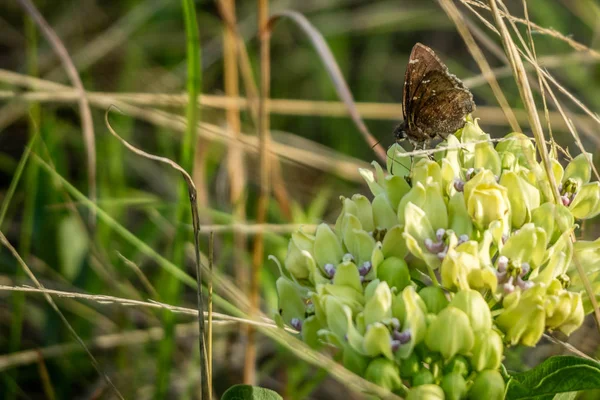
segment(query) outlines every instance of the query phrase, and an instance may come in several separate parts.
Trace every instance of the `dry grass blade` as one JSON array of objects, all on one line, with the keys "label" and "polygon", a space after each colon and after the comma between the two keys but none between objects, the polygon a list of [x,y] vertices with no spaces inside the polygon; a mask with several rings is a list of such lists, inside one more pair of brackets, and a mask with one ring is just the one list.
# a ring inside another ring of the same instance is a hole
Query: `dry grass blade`
[{"label": "dry grass blade", "polygon": [[[94,368],[104,379],[114,392],[117,397],[121,399],[124,399],[120,392],[113,383],[109,376],[101,370],[101,368],[96,359],[84,342],[77,333],[60,310],[50,295],[45,292],[44,296],[49,305],[57,314],[62,322],[87,354]],[[45,289],[35,276],[31,270],[8,240],[4,234],[0,231],[0,241],[11,253],[30,279],[34,282],[38,289],[43,290]]]},{"label": "dry grass blade", "polygon": [[498,83],[490,66],[478,45],[475,41],[461,14],[455,5],[452,0],[438,0],[438,1],[446,13],[452,20],[467,46],[473,58],[474,58],[493,92],[501,108],[513,131],[521,133],[521,129],[514,113],[502,91]]},{"label": "dry grass blade", "polygon": [[127,149],[140,156],[166,164],[178,171],[182,174],[187,184],[192,216],[192,220],[194,233],[194,243],[196,259],[197,303],[199,314],[198,320],[199,326],[199,347],[201,363],[201,379],[202,393],[208,394],[210,384],[208,380],[208,363],[205,336],[205,329],[204,318],[200,317],[204,309],[202,293],[202,276],[200,264],[199,239],[200,224],[199,220],[197,204],[197,193],[196,188],[190,175],[181,167],[173,161],[167,158],[154,155],[145,152],[130,144],[114,131],[108,120],[108,116],[111,109],[119,109],[114,106],[110,106],[105,113],[105,122],[111,134],[117,138]]},{"label": "dry grass blade", "polygon": [[[261,224],[266,221],[267,211],[270,195],[270,182],[271,166],[269,153],[270,143],[270,136],[269,132],[270,126],[269,115],[266,104],[270,94],[270,33],[268,26],[269,4],[268,0],[258,0],[258,24],[260,43],[260,86],[258,114],[259,158],[260,191],[257,203],[257,223]],[[264,236],[262,232],[254,237],[252,260],[252,270],[250,282],[250,315],[256,315],[260,306],[260,280],[264,255]],[[244,374],[244,383],[252,385],[256,383],[256,332],[252,326],[248,326],[247,333],[247,341],[245,351]]]},{"label": "dry grass blade", "polygon": [[[577,51],[583,51],[587,52],[594,57],[600,59],[600,53],[597,51],[588,47],[565,35],[553,29],[546,28],[533,23],[531,25],[535,30],[537,32],[545,34],[563,41]],[[480,1],[470,0],[460,0],[461,2],[490,11],[494,12],[491,8]],[[528,24],[527,20],[515,17],[500,10],[500,16],[506,18],[511,21],[515,21],[526,26]]]},{"label": "dry grass blade", "polygon": [[309,38],[324,64],[325,68],[332,80],[337,93],[339,97],[345,105],[353,121],[358,128],[363,137],[370,147],[372,147],[379,158],[382,162],[386,163],[386,155],[385,151],[376,139],[372,136],[361,117],[356,107],[353,96],[344,79],[340,69],[324,38],[308,20],[301,14],[294,11],[286,10],[273,15],[269,22],[269,29],[272,30],[274,25],[280,18],[287,17],[296,23],[304,32]]},{"label": "dry grass blade", "polygon": [[[27,12],[36,23],[61,60],[70,80],[78,93],[78,101],[85,146],[87,154],[88,173],[89,195],[90,199],[94,202],[96,201],[96,159],[95,138],[92,117],[88,99],[86,96],[85,90],[76,68],[71,59],[66,48],[58,36],[49,25],[33,3],[29,0],[17,0],[20,4]],[[95,216],[93,210],[90,215],[90,222],[93,227]]]}]

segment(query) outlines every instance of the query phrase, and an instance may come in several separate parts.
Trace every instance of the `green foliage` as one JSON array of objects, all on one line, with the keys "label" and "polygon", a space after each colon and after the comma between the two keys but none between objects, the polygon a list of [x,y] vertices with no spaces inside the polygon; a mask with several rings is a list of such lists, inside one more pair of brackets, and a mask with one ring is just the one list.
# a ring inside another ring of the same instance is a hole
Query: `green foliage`
[{"label": "green foliage", "polygon": [[578,357],[568,356],[554,356],[528,371],[512,375],[507,384],[506,395],[506,400],[531,399],[553,399],[554,394],[596,389],[600,389],[600,363]]},{"label": "green foliage", "polygon": [[231,387],[221,396],[221,400],[284,400],[281,396],[274,391],[264,388],[255,386],[239,384]]}]

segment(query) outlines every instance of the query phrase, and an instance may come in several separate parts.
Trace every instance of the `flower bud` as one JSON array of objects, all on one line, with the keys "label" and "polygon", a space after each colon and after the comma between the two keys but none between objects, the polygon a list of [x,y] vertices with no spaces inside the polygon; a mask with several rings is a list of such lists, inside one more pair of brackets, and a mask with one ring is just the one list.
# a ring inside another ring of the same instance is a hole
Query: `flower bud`
[{"label": "flower bud", "polygon": [[385,358],[380,357],[371,361],[368,366],[365,373],[365,378],[370,381],[382,387],[391,391],[399,389],[403,386],[398,369],[395,363]]},{"label": "flower bud", "polygon": [[584,308],[582,300],[581,293],[571,293],[572,297],[571,299],[572,303],[571,308],[571,312],[569,317],[557,328],[566,335],[570,335],[570,334],[581,326],[584,320],[585,316]]},{"label": "flower bud", "polygon": [[350,223],[346,226],[344,234],[344,243],[351,254],[355,257],[357,265],[362,265],[364,262],[371,261],[371,257],[376,243],[373,237],[363,230],[353,228],[352,225],[356,223],[355,217],[349,215],[349,220],[354,219],[355,222]]},{"label": "flower bud", "polygon": [[428,369],[423,367],[414,377],[412,382],[414,387],[421,385],[431,384],[434,383],[434,378],[432,372]]},{"label": "flower bud", "polygon": [[437,183],[438,185],[442,183],[442,176],[441,169],[440,165],[436,162],[427,158],[425,158],[420,160],[414,165],[412,173],[412,179],[413,185],[418,182],[426,186],[430,183]]},{"label": "flower bud", "polygon": [[369,364],[370,359],[362,355],[353,349],[350,345],[346,343],[343,350],[342,355],[342,362],[345,368],[358,375],[363,376]]},{"label": "flower bud", "polygon": [[455,294],[450,303],[450,305],[459,309],[466,313],[469,318],[472,330],[475,332],[484,331],[490,331],[492,324],[492,319],[489,307],[481,294],[475,290],[461,290]]},{"label": "flower bud", "polygon": [[411,283],[411,280],[408,266],[406,262],[402,259],[394,257],[389,257],[382,262],[378,267],[377,272],[377,278],[386,282],[392,288],[396,288],[400,292]]},{"label": "flower bud", "polygon": [[397,362],[400,362],[400,371],[401,377],[405,379],[410,378],[416,375],[420,370],[422,366],[421,361],[416,353],[412,352],[406,359],[402,360],[398,360],[398,357],[396,358]]},{"label": "flower bud", "polygon": [[456,372],[451,373],[447,374],[442,378],[440,385],[443,390],[445,394],[445,400],[460,400],[465,398],[467,393],[467,387],[465,379],[461,374]]},{"label": "flower bud", "polygon": [[383,193],[374,198],[372,203],[373,215],[374,227],[380,229],[389,229],[398,224],[396,213],[393,209],[386,195]]},{"label": "flower bud", "polygon": [[398,144],[396,143],[388,148],[386,160],[387,166],[387,170],[393,175],[401,177],[408,176],[411,168],[411,161],[410,157],[401,155],[407,151]]},{"label": "flower bud", "polygon": [[392,228],[388,230],[383,240],[382,245],[382,251],[385,258],[394,257],[401,259],[403,259],[408,253],[406,242],[403,236],[403,228],[399,225],[397,225]]},{"label": "flower bud", "polygon": [[505,383],[500,373],[495,370],[485,370],[478,374],[473,383],[469,391],[469,399],[474,400],[486,399],[487,400],[500,400],[504,399]]},{"label": "flower bud", "polygon": [[492,143],[488,142],[480,142],[475,145],[474,166],[475,169],[483,169],[490,170],[494,175],[499,176],[501,173],[501,160],[499,155],[493,147]]},{"label": "flower bud", "polygon": [[536,209],[540,204],[540,194],[538,189],[519,176],[515,173],[510,171],[503,174],[499,183],[507,188],[508,199],[510,203],[511,217],[511,223],[514,228],[519,228],[525,223],[530,222],[532,210]]},{"label": "flower bud", "polygon": [[403,236],[406,242],[409,251],[416,257],[425,261],[430,268],[435,270],[441,265],[440,260],[437,255],[430,252],[424,247],[426,240],[436,237],[430,221],[424,211],[413,203],[409,202],[405,208],[405,212],[406,218]]},{"label": "flower bud", "polygon": [[[392,315],[400,319],[403,330],[410,330],[411,334],[410,341],[399,348],[397,354],[402,359],[407,358],[412,352],[416,345],[424,340],[427,329],[425,316],[426,314],[426,307],[422,300],[417,294],[412,286],[407,286],[400,295],[401,301],[395,300],[396,304],[393,309]],[[399,308],[401,309],[402,316],[397,315]],[[401,303],[400,307],[398,307],[397,303]]]},{"label": "flower bud", "polygon": [[445,396],[443,390],[440,386],[433,384],[426,384],[411,388],[405,400],[444,400]]},{"label": "flower bud", "polygon": [[574,218],[569,209],[564,206],[548,202],[543,204],[534,210],[533,211],[531,219],[535,226],[542,228],[546,233],[546,246],[549,243],[555,243],[562,233],[570,229],[574,223]]},{"label": "flower bud", "polygon": [[341,261],[344,253],[339,239],[327,224],[322,223],[317,228],[314,245],[314,250],[313,254],[318,266],[323,270],[324,266],[330,263],[336,265]]},{"label": "flower bud", "polygon": [[470,237],[473,230],[473,224],[466,207],[464,195],[463,193],[455,193],[450,199],[448,203],[448,211],[450,219],[449,225],[450,229],[458,235],[464,234]]},{"label": "flower bud", "polygon": [[455,372],[455,373],[459,373],[462,377],[467,377],[471,371],[469,362],[464,356],[458,355],[453,358],[447,364],[444,368],[444,373],[447,374]]},{"label": "flower bud", "polygon": [[359,168],[359,172],[368,185],[373,195],[376,196],[380,194],[386,192],[382,186],[382,180],[380,179],[379,172],[384,173],[381,171],[381,167],[377,162],[373,162],[374,167],[378,173],[376,178],[372,171],[367,169]]},{"label": "flower bud", "polygon": [[473,346],[474,342],[473,330],[470,325],[469,318],[466,313],[456,307],[448,306],[442,310],[428,327],[425,342],[429,349],[440,352],[445,359],[449,359],[458,354],[465,354],[469,352]]},{"label": "flower bud", "polygon": [[364,324],[367,326],[373,323],[382,321],[392,317],[392,295],[389,287],[386,282],[379,282],[373,294],[366,302],[364,310]]},{"label": "flower bud", "polygon": [[596,181],[583,185],[570,204],[569,209],[574,217],[580,219],[588,219],[600,214],[600,182]]},{"label": "flower bud", "polygon": [[409,192],[411,188],[405,179],[398,176],[392,175],[388,175],[385,179],[384,184],[386,192],[393,209],[397,211],[399,203],[404,196]]},{"label": "flower bud", "polygon": [[277,278],[276,285],[279,302],[279,313],[286,324],[291,324],[292,319],[297,318],[301,320],[305,319],[305,309],[306,311],[305,303],[301,296],[299,288],[295,283],[284,277]]},{"label": "flower bud", "polygon": [[496,151],[500,153],[504,152],[512,154],[516,157],[520,165],[525,166],[529,166],[531,162],[535,161],[535,148],[530,139],[522,133],[514,132],[505,136],[503,141],[499,142],[496,146]]},{"label": "flower bud", "polygon": [[510,204],[507,197],[507,189],[495,183],[488,184],[482,183],[473,188],[467,200],[467,210],[474,224],[479,230],[483,230],[487,229],[490,223],[494,221],[506,218],[510,210]]},{"label": "flower bud", "polygon": [[589,182],[591,177],[591,171],[592,153],[582,153],[573,159],[567,166],[565,170],[562,182],[564,182],[570,179],[576,183],[577,187],[581,188],[581,187]]},{"label": "flower bud", "polygon": [[505,334],[505,340],[509,341],[512,345],[519,343],[528,346],[534,346],[539,340],[544,332],[545,322],[545,311],[543,305],[543,297],[545,293],[545,289],[539,285],[535,286],[523,292],[518,290],[506,296],[503,301],[504,309],[495,321]]},{"label": "flower bud", "polygon": [[423,300],[429,313],[437,314],[449,304],[449,302],[445,294],[444,290],[439,287],[435,286],[427,286],[419,291],[419,295]]},{"label": "flower bud", "polygon": [[343,262],[335,268],[335,274],[333,278],[333,284],[337,286],[346,286],[352,288],[358,292],[362,292],[363,290],[362,284],[360,278],[359,272],[357,267],[354,263],[350,262]]},{"label": "flower bud", "polygon": [[475,338],[474,345],[472,350],[471,363],[475,371],[481,371],[486,369],[497,370],[501,364],[504,347],[503,346],[502,339],[496,331],[492,330],[482,331],[475,334]]},{"label": "flower bud", "polygon": [[301,329],[302,337],[303,341],[309,345],[312,349],[318,349],[322,347],[322,343],[320,341],[318,335],[318,331],[325,327],[319,322],[316,316],[313,315],[305,319],[302,324]]},{"label": "flower bud", "polygon": [[374,230],[373,216],[373,212],[371,203],[365,196],[358,194],[352,195],[352,200],[357,206],[357,217],[361,223],[362,229],[369,232]]},{"label": "flower bud", "polygon": [[307,279],[310,273],[306,258],[302,253],[302,251],[312,251],[314,247],[315,237],[301,232],[294,232],[288,246],[288,250],[284,264],[289,273],[297,279]]},{"label": "flower bud", "polygon": [[390,360],[394,360],[394,356],[392,352],[391,341],[392,341],[389,330],[384,324],[377,322],[367,326],[368,327],[364,337],[363,348],[365,355],[372,357],[383,355]]}]

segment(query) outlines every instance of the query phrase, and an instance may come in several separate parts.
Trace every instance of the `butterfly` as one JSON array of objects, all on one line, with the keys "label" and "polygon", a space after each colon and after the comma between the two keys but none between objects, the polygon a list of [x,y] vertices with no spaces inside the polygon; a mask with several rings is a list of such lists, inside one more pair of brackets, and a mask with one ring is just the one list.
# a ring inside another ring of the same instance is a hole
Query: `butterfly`
[{"label": "butterfly", "polygon": [[449,73],[448,68],[436,55],[433,50],[418,42],[412,49],[406,70],[402,105],[403,121],[394,131],[396,142],[407,139],[417,148],[425,148],[429,141],[437,137],[445,138],[464,126],[466,116],[475,110],[472,94],[457,77]]}]

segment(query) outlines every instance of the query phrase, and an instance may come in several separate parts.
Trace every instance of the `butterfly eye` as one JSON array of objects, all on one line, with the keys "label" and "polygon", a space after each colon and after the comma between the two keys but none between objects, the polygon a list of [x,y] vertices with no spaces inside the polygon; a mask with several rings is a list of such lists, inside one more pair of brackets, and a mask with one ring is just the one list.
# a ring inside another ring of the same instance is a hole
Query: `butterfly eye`
[{"label": "butterfly eye", "polygon": [[400,141],[405,139],[408,137],[406,131],[406,127],[404,123],[402,123],[396,127],[393,133],[396,141]]}]

